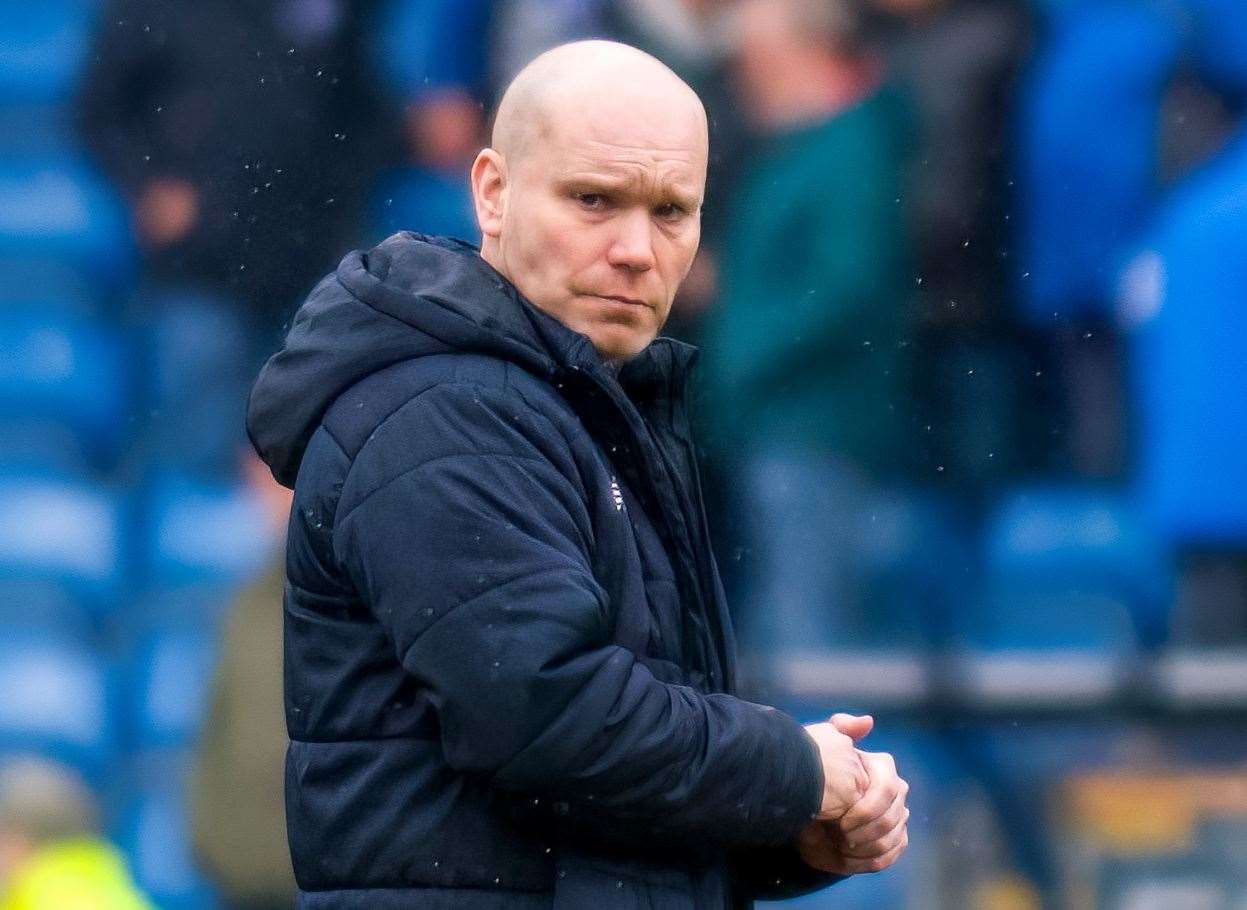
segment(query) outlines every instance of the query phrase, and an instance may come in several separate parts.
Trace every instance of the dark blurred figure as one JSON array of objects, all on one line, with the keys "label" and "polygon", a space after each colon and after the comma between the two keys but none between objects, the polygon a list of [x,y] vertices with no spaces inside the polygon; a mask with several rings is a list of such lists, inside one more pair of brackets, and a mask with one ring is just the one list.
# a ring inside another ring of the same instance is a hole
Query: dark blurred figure
[{"label": "dark blurred figure", "polygon": [[740,618],[742,649],[773,652],[845,643],[861,630],[856,547],[873,485],[902,463],[907,352],[903,336],[910,269],[900,198],[906,151],[911,141],[906,109],[885,84],[883,61],[865,49],[856,8],[843,0],[751,0],[740,7],[737,71],[743,101],[760,135],[756,157],[752,157],[728,203],[719,304],[708,316],[704,364],[718,439],[733,439],[727,470],[729,485],[737,493],[748,561],[741,574],[749,580]]},{"label": "dark blurred figure", "polygon": [[[1006,119],[1013,83],[1028,43],[1028,21],[1023,7],[1012,0],[869,0],[892,80],[906,92],[918,116],[920,157],[914,164],[908,211],[913,221],[923,295],[931,309],[928,319],[964,323],[998,318],[1003,308],[999,292],[1000,256],[1005,246],[1003,201],[1008,199],[1005,168]],[[947,308],[947,300],[957,300],[958,307]]]},{"label": "dark blurred figure", "polygon": [[110,0],[103,11],[80,103],[80,125],[89,146],[131,202],[137,233],[148,254],[148,277],[161,284],[198,285],[236,300],[270,342],[316,277],[321,264],[351,247],[361,196],[375,169],[385,139],[363,78],[359,42],[369,4],[350,0],[218,0],[176,5],[151,0]]},{"label": "dark blurred figure", "polygon": [[294,906],[295,888],[285,825],[283,773],[287,738],[284,718],[282,680],[282,598],[284,582],[284,536],[292,494],[274,481],[261,461],[248,453],[245,474],[255,496],[262,502],[281,546],[274,551],[269,568],[240,594],[228,612],[211,698],[190,786],[194,854],[221,889],[231,910],[275,910]]},{"label": "dark blurred figure", "polygon": [[1012,0],[867,0],[875,35],[887,57],[890,77],[913,105],[918,123],[916,148],[905,199],[916,248],[915,273],[907,276],[919,302],[914,340],[916,380],[911,394],[919,428],[919,479],[950,484],[969,494],[1017,470],[1024,446],[1017,429],[1024,419],[1022,397],[1033,379],[1010,325],[1011,310],[1001,290],[1010,267],[1010,188],[1006,171],[1007,125],[1015,80],[1029,43],[1030,22],[1024,6]]},{"label": "dark blurred figure", "polygon": [[0,767],[0,910],[57,910],[75,908],[98,910],[150,910],[151,905],[135,886],[120,853],[97,833],[98,808],[90,790],[72,771],[47,759],[11,759]]}]

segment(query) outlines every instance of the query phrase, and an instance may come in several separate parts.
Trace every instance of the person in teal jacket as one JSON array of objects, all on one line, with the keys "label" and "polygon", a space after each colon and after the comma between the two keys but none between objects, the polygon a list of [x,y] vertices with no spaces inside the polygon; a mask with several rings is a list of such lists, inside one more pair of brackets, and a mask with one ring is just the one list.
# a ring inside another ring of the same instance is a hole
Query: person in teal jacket
[{"label": "person in teal jacket", "polygon": [[744,4],[738,65],[744,97],[761,131],[756,153],[736,189],[727,218],[718,307],[708,315],[704,343],[711,412],[720,425],[711,437],[732,441],[725,453],[731,488],[740,496],[751,563],[742,626],[742,646],[770,650],[829,644],[853,630],[855,526],[873,481],[897,468],[904,448],[907,347],[902,334],[911,286],[902,209],[908,118],[903,100],[883,83],[881,63],[861,48],[859,30],[845,5],[788,0]]}]

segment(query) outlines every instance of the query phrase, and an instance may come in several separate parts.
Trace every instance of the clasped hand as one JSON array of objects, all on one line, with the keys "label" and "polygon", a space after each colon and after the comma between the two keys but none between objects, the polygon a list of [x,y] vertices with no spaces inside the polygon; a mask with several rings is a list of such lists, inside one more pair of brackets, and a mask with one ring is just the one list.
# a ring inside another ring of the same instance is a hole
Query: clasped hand
[{"label": "clasped hand", "polygon": [[825,781],[822,805],[816,818],[800,833],[797,844],[802,860],[814,868],[843,875],[881,871],[896,862],[908,844],[907,823],[910,813],[905,801],[910,787],[898,774],[894,758],[888,753],[863,751],[855,746],[873,727],[873,717],[837,713],[827,722],[808,725],[804,729],[817,743],[822,761]]}]

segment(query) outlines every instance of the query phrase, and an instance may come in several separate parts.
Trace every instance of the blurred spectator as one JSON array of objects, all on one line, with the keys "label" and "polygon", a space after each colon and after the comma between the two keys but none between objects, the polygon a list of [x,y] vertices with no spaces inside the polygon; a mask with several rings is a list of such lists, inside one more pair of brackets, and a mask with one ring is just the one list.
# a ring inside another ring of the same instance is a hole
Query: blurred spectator
[{"label": "blurred spectator", "polygon": [[1241,492],[1247,484],[1247,407],[1241,394],[1226,394],[1247,384],[1247,316],[1241,293],[1247,277],[1247,132],[1240,132],[1228,150],[1176,190],[1159,212],[1143,251],[1123,273],[1121,307],[1128,330],[1131,388],[1138,429],[1135,486],[1145,513],[1182,557],[1180,593],[1175,609],[1175,639],[1185,644],[1210,645],[1247,642],[1247,506]]},{"label": "blurred spectator", "polygon": [[477,241],[479,237],[466,177],[473,158],[485,142],[484,102],[488,91],[489,28],[494,4],[489,0],[389,0],[383,7],[371,43],[374,70],[379,74],[390,105],[401,112],[402,163],[380,175],[368,199],[369,236],[376,241],[404,229]]},{"label": "blurred spectator", "polygon": [[1024,81],[1017,112],[1018,253],[1012,274],[1022,321],[1036,329],[1052,357],[1052,382],[1057,386],[1054,421],[1056,466],[1090,478],[1120,476],[1124,463],[1123,381],[1119,345],[1111,320],[1112,280],[1130,241],[1143,228],[1159,187],[1158,142],[1162,99],[1179,62],[1182,47],[1181,12],[1175,4],[1098,0],[1088,3],[1058,5],[1049,10],[1042,43]]},{"label": "blurred spectator", "polygon": [[[914,222],[922,294],[930,301],[930,320],[963,322],[1000,316],[1001,307],[998,263],[1005,244],[1002,204],[1008,197],[1004,178],[1005,120],[1012,83],[1026,48],[1028,25],[1023,7],[1011,0],[869,0],[880,16],[880,33],[892,80],[906,92],[917,114],[919,159],[915,162],[908,211]],[[948,299],[959,301],[956,309],[946,307]]]},{"label": "blurred spectator", "polygon": [[710,315],[705,346],[713,419],[720,422],[721,437],[744,443],[732,454],[731,485],[738,492],[751,560],[745,574],[751,581],[740,621],[745,646],[814,647],[842,640],[857,602],[854,544],[871,484],[900,461],[906,352],[901,337],[906,298],[907,252],[899,200],[908,134],[905,110],[894,93],[883,86],[883,64],[861,44],[861,22],[849,3],[820,0],[751,1],[740,8],[737,72],[745,104],[761,134],[759,149],[730,200],[719,307]]},{"label": "blurred spectator", "polygon": [[[268,570],[241,593],[229,611],[209,709],[191,783],[193,843],[198,857],[236,910],[258,910],[293,906],[295,889],[285,825],[283,773],[287,741],[282,695],[282,600],[284,579],[284,544],[275,549]],[[283,541],[290,510],[291,492],[275,482],[262,461],[249,452],[245,460],[248,485],[266,509],[278,541]]]},{"label": "blurred spectator", "polygon": [[906,198],[916,249],[915,273],[909,276],[919,311],[912,340],[915,360],[912,405],[922,442],[917,465],[923,481],[938,480],[971,494],[1019,469],[1022,445],[1024,377],[1030,378],[1015,339],[1002,280],[1012,267],[1005,129],[1015,76],[1027,48],[1029,27],[1024,6],[1010,0],[868,0],[892,79],[914,105],[918,130]]},{"label": "blurred spectator", "polygon": [[602,22],[602,10],[611,0],[495,0],[491,29],[490,62],[491,84],[496,87],[506,86],[525,64],[546,50],[565,42],[609,35]]},{"label": "blurred spectator", "polygon": [[162,282],[200,285],[243,303],[259,329],[273,336],[316,277],[320,265],[350,247],[362,193],[384,147],[386,131],[361,76],[359,37],[368,7],[362,0],[214,0],[175,7],[157,0],[110,0],[102,11],[80,103],[80,125],[88,145],[131,202],[137,233],[149,256],[149,275]]},{"label": "blurred spectator", "polygon": [[92,794],[72,772],[52,762],[40,759],[14,759],[0,767],[0,910],[148,910],[151,906],[136,888],[120,854],[95,832],[97,809]]}]

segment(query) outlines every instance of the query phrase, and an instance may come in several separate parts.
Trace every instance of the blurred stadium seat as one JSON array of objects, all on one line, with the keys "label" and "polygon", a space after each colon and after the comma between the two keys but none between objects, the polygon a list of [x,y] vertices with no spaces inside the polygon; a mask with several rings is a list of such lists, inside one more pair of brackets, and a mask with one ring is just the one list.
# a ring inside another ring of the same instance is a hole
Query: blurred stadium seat
[{"label": "blurred stadium seat", "polygon": [[126,663],[126,743],[132,751],[190,747],[197,735],[201,720],[206,714],[206,704],[216,653],[214,636],[212,628],[165,628],[149,630],[133,644]]},{"label": "blurred stadium seat", "polygon": [[86,647],[45,634],[37,636],[7,634],[0,642],[0,677],[5,680],[0,700],[0,753],[34,752],[52,757],[81,771],[88,779],[98,782],[113,758],[116,731],[109,678],[104,662]]},{"label": "blurred stadium seat", "polygon": [[131,386],[125,345],[114,330],[84,319],[11,307],[0,310],[0,426],[7,430],[1,452],[30,450],[50,463],[73,458],[70,454],[58,456],[54,447],[64,441],[63,427],[75,434],[76,442],[65,451],[87,451],[99,462],[107,462],[116,453],[126,433]]},{"label": "blurred stadium seat", "polygon": [[50,579],[15,578],[0,576],[0,629],[6,634],[29,635],[44,635],[87,644],[95,642],[98,626],[94,613],[82,600],[76,597],[63,585]]},{"label": "blurred stadium seat", "polygon": [[973,530],[951,501],[935,492],[892,488],[879,491],[872,503],[862,535],[861,552],[864,563],[865,588],[863,625],[869,632],[869,643],[891,647],[937,647],[944,644],[950,631],[951,615],[977,584],[976,561],[971,542]]},{"label": "blurred stadium seat", "polygon": [[1144,526],[1121,494],[1089,488],[1039,487],[1015,491],[1001,504],[985,530],[985,608],[966,631],[975,642],[994,648],[1065,648],[1099,650],[1111,653],[1131,650],[1137,640],[1150,645],[1161,644],[1171,589],[1169,562],[1165,552]]},{"label": "blurred stadium seat", "polygon": [[114,291],[124,286],[133,275],[134,251],[128,216],[116,193],[86,162],[62,152],[54,157],[0,157],[0,267],[7,267],[7,263],[32,258],[38,262],[54,259],[88,277],[94,284]]},{"label": "blurred stadium seat", "polygon": [[143,525],[146,535],[140,557],[146,586],[157,591],[195,585],[228,585],[243,581],[263,567],[268,560],[273,540],[263,508],[245,488],[195,479],[183,474],[165,473],[153,478],[144,491]]},{"label": "blurred stadium seat", "polygon": [[145,765],[131,771],[132,777],[121,788],[129,797],[118,813],[118,821],[113,832],[114,838],[128,856],[137,881],[161,910],[205,910],[219,906],[214,890],[196,867],[191,850],[187,809],[184,796],[185,768],[182,759],[174,759],[162,765]]},{"label": "blurred stadium seat", "polygon": [[127,530],[121,498],[110,488],[83,480],[71,480],[47,476],[13,474],[0,476],[0,579],[38,579],[58,584],[99,611],[113,604],[125,580]]}]

